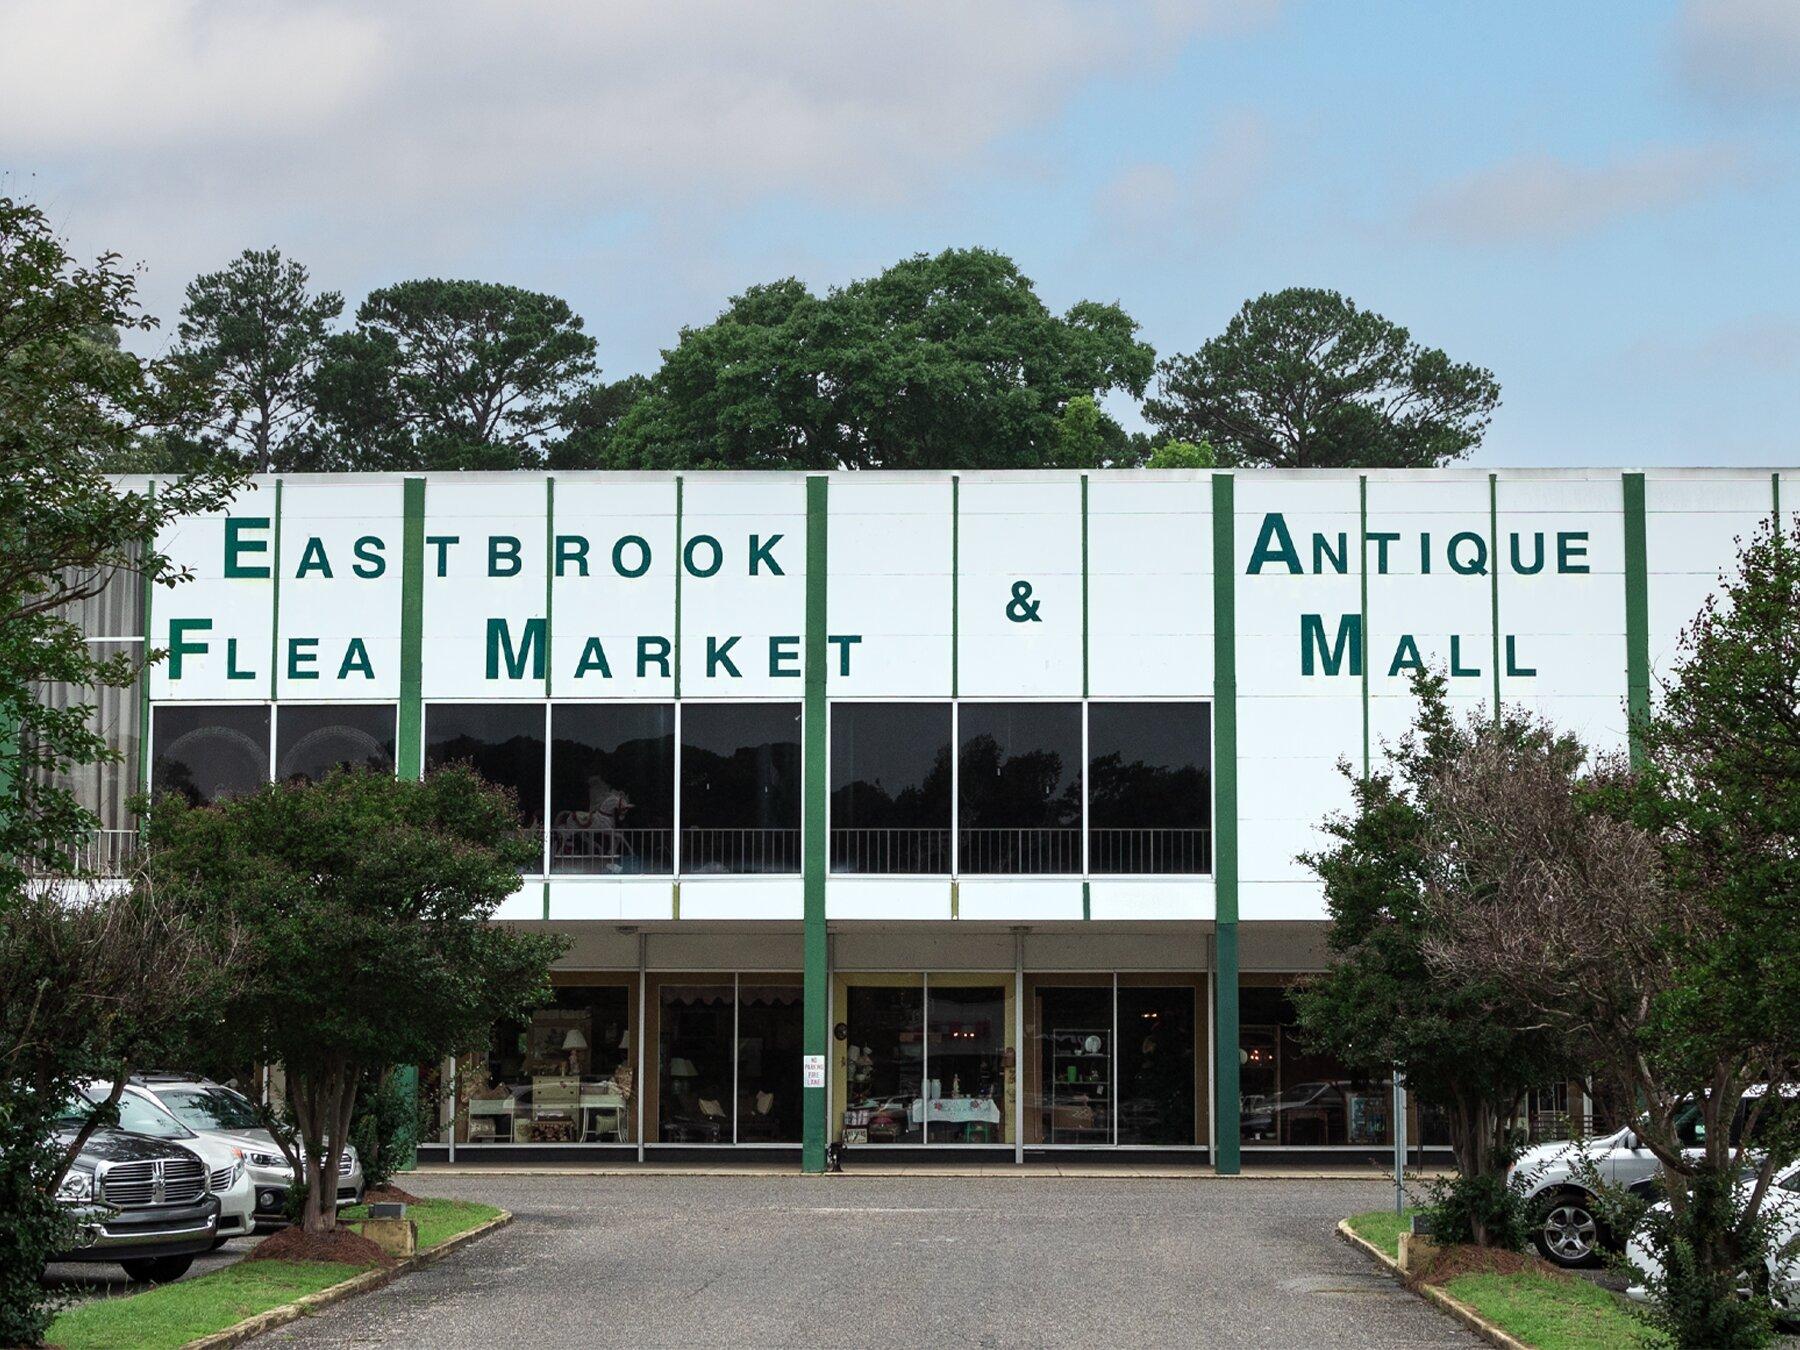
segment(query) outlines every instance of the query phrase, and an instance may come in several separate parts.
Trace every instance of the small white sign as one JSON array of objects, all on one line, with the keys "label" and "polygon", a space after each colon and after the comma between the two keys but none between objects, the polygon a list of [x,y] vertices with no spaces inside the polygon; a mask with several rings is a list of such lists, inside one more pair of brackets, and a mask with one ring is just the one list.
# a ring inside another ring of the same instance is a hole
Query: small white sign
[{"label": "small white sign", "polygon": [[808,1089],[821,1089],[825,1087],[825,1055],[804,1055],[803,1060],[803,1086]]}]

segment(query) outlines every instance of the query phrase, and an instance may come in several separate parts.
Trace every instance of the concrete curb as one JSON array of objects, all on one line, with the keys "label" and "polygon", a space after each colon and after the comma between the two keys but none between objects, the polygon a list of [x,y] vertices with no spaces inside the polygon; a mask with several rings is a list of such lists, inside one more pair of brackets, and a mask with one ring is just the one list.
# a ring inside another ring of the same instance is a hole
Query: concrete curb
[{"label": "concrete curb", "polygon": [[394,1268],[369,1270],[334,1285],[255,1315],[218,1332],[187,1342],[183,1350],[215,1350],[238,1345],[266,1332],[295,1321],[333,1303],[382,1287],[414,1269],[435,1263],[490,1232],[512,1223],[512,1212],[502,1211],[499,1215],[400,1262]]},{"label": "concrete curb", "polygon": [[[1528,1344],[1513,1337],[1468,1305],[1456,1299],[1439,1287],[1423,1283],[1406,1286],[1433,1303],[1487,1341],[1503,1350],[1533,1350]],[[1350,1245],[1361,1250],[1379,1264],[1396,1280],[1405,1283],[1404,1274],[1395,1260],[1351,1229],[1346,1219],[1337,1224],[1338,1235]]]},{"label": "concrete curb", "polygon": [[[976,1168],[920,1164],[868,1164],[830,1175],[856,1178],[933,1177],[1011,1179],[1191,1180],[1229,1182],[1263,1180],[1300,1181],[1367,1181],[1376,1175],[1367,1170],[1313,1170],[1267,1169],[1222,1176],[1208,1168],[1106,1168],[1008,1165]],[[794,1167],[546,1165],[516,1164],[427,1164],[411,1174],[421,1177],[505,1177],[509,1176],[616,1177],[691,1177],[760,1179],[805,1176]]]}]

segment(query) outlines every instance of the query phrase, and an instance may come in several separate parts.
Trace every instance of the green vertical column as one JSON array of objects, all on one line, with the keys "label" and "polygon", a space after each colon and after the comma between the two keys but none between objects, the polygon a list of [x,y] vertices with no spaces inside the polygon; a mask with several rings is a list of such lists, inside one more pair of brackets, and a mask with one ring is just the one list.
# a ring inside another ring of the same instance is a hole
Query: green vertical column
[{"label": "green vertical column", "polygon": [[1362,734],[1362,774],[1366,780],[1371,770],[1370,741],[1370,686],[1373,645],[1370,631],[1368,561],[1368,480],[1366,475],[1359,475],[1359,553],[1360,619],[1363,656],[1360,685]]},{"label": "green vertical column", "polygon": [[[150,786],[151,699],[150,695],[151,673],[150,654],[153,648],[153,612],[154,587],[147,565],[140,576],[141,595],[142,663],[138,677],[138,711],[137,788],[140,793],[148,793]],[[144,541],[143,548],[146,555],[155,550],[156,540],[151,538]],[[153,479],[147,486],[147,495],[154,501],[156,485]]]},{"label": "green vertical column", "polygon": [[[1489,524],[1489,568],[1491,612],[1493,708],[1492,712],[1494,723],[1498,728],[1502,717],[1501,636],[1499,580],[1501,561],[1499,545],[1497,509],[1497,473],[1488,474],[1490,519]],[[1364,650],[1366,667],[1371,649],[1365,632]]]},{"label": "green vertical column", "polygon": [[1212,1141],[1212,1156],[1217,1172],[1236,1175],[1240,1168],[1240,1096],[1238,950],[1237,932],[1238,896],[1237,687],[1235,645],[1235,484],[1231,474],[1215,474],[1212,479],[1214,598],[1214,638],[1213,757],[1214,799],[1215,957],[1213,986],[1215,1137]]},{"label": "green vertical column", "polygon": [[[807,478],[806,599],[804,658],[803,886],[804,900],[804,1055],[824,1058],[829,1048],[829,1003],[825,893],[827,865],[827,658],[828,478],[817,476]],[[803,1089],[803,1172],[819,1173],[825,1170],[828,1129],[827,1092],[822,1086]]]},{"label": "green vertical column", "polygon": [[274,485],[273,523],[271,561],[269,572],[272,586],[269,697],[272,701],[278,698],[281,663],[280,652],[280,594],[282,569],[281,552],[282,530],[282,480],[276,479]]},{"label": "green vertical column", "polygon": [[422,774],[422,618],[424,571],[425,479],[408,477],[404,482],[400,691],[397,746],[397,772],[400,779],[417,781]]},{"label": "green vertical column", "polygon": [[1627,689],[1630,756],[1633,767],[1639,766],[1642,754],[1641,730],[1650,713],[1650,696],[1645,481],[1643,473],[1625,473],[1622,480],[1624,517]]}]

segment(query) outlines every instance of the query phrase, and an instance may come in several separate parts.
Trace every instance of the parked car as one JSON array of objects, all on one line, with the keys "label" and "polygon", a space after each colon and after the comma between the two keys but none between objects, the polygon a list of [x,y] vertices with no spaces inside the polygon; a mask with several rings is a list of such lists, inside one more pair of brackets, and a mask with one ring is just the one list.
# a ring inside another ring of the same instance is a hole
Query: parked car
[{"label": "parked car", "polygon": [[[253,1234],[254,1193],[248,1174],[246,1151],[232,1143],[194,1131],[172,1114],[151,1094],[129,1083],[122,1088],[118,1102],[119,1130],[178,1141],[200,1155],[209,1165],[209,1189],[221,1203],[215,1246],[223,1245],[229,1239]],[[84,1086],[85,1095],[94,1103],[104,1102],[112,1090],[111,1082],[93,1081]]]},{"label": "parked car", "polygon": [[[1782,1250],[1800,1242],[1800,1162],[1777,1174],[1763,1205],[1772,1222],[1772,1249],[1767,1262],[1770,1295],[1784,1320],[1800,1320],[1800,1251]],[[1660,1277],[1662,1267],[1646,1244],[1641,1230],[1627,1243],[1627,1259],[1648,1278]],[[1647,1299],[1649,1290],[1641,1282],[1627,1289],[1628,1296],[1640,1301]],[[1752,1183],[1745,1181],[1739,1189],[1747,1193]],[[1656,1208],[1667,1209],[1666,1200]]]},{"label": "parked car", "polygon": [[[1618,1239],[1604,1228],[1593,1191],[1584,1177],[1584,1155],[1601,1181],[1643,1193],[1656,1184],[1662,1170],[1660,1161],[1642,1142],[1635,1129],[1629,1127],[1586,1141],[1560,1140],[1541,1144],[1524,1151],[1510,1174],[1526,1178],[1526,1198],[1541,1202],[1543,1211],[1533,1238],[1540,1253],[1552,1263],[1569,1268],[1598,1264],[1602,1248],[1617,1249]],[[1691,1103],[1676,1117],[1675,1128],[1687,1152],[1698,1154],[1704,1147],[1704,1119],[1697,1103]],[[1754,1085],[1740,1104],[1732,1125],[1732,1141],[1737,1142],[1748,1112],[1762,1091]]]},{"label": "parked car", "polygon": [[[163,1073],[140,1075],[133,1081],[191,1130],[244,1151],[254,1200],[254,1226],[260,1232],[286,1224],[286,1195],[295,1175],[270,1131],[264,1128],[255,1106],[235,1089],[198,1076]],[[341,1205],[360,1204],[367,1189],[362,1165],[354,1147],[346,1144],[340,1159],[337,1199]]]},{"label": "parked car", "polygon": [[[58,1200],[71,1211],[80,1228],[77,1245],[54,1256],[53,1261],[119,1263],[133,1282],[166,1282],[179,1278],[191,1266],[194,1256],[212,1249],[218,1238],[220,1199],[211,1193],[208,1164],[187,1140],[101,1127],[85,1141],[58,1189]],[[68,1104],[57,1123],[57,1138],[67,1147],[91,1117],[93,1104],[84,1097]]]}]

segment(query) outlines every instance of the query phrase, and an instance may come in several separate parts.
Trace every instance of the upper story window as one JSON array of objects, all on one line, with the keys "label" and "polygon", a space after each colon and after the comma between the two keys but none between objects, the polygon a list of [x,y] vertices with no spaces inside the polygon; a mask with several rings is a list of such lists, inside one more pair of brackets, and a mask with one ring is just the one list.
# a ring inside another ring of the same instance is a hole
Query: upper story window
[{"label": "upper story window", "polygon": [[963,873],[1079,873],[1082,869],[1082,708],[1078,703],[964,703],[959,708],[959,864]]},{"label": "upper story window", "polygon": [[951,709],[946,703],[838,703],[831,709],[830,870],[845,873],[950,873],[952,798]]},{"label": "upper story window", "polygon": [[532,828],[542,828],[545,791],[545,707],[542,703],[522,704],[433,704],[425,709],[425,766],[428,771],[456,762],[467,762],[488,782],[511,789],[516,794],[522,820]]},{"label": "upper story window", "polygon": [[154,709],[151,784],[153,793],[176,792],[198,805],[255,791],[269,781],[271,719],[269,705],[201,705],[165,704]]},{"label": "upper story window", "polygon": [[689,703],[681,708],[681,869],[688,873],[797,873],[801,865],[801,709],[798,703]]},{"label": "upper story window", "polygon": [[316,782],[338,768],[365,768],[372,771],[391,773],[395,765],[396,709],[392,704],[326,704],[318,705],[280,705],[276,710],[276,781],[301,781]]},{"label": "upper story window", "polygon": [[1206,873],[1211,870],[1210,708],[1205,703],[1091,703],[1088,710],[1088,870],[1094,874]]},{"label": "upper story window", "polygon": [[550,866],[553,873],[601,875],[668,875],[674,870],[675,752],[674,709],[672,704],[559,704],[552,707]]}]

